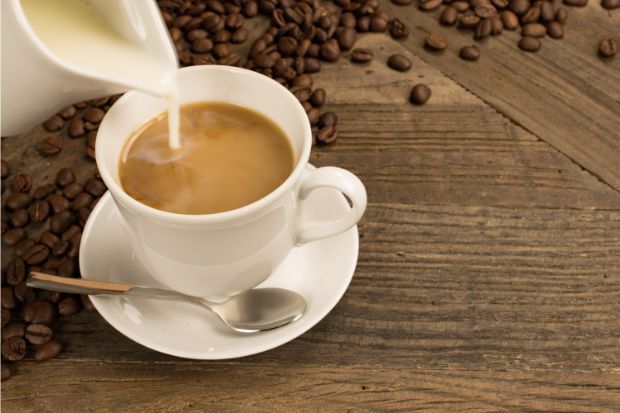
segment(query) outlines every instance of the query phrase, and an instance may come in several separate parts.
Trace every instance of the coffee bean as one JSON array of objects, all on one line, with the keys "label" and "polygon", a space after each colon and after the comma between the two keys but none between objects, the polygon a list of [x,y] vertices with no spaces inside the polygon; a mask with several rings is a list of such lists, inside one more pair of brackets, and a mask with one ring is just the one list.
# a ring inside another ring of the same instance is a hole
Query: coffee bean
[{"label": "coffee bean", "polygon": [[411,91],[409,100],[413,104],[418,105],[422,105],[426,103],[429,99],[431,95],[431,89],[426,85],[421,83],[414,86]]},{"label": "coffee bean", "polygon": [[351,61],[357,63],[365,63],[370,62],[373,58],[373,54],[372,50],[364,48],[357,48],[352,51],[351,56]]},{"label": "coffee bean", "polygon": [[356,26],[356,19],[353,13],[349,12],[344,12],[341,17],[340,20],[340,24],[342,27],[349,28],[355,28]]},{"label": "coffee bean", "polygon": [[615,9],[620,8],[620,0],[602,0],[601,2],[601,6],[606,9],[611,10]]},{"label": "coffee bean", "polygon": [[386,31],[388,27],[388,20],[384,18],[375,16],[371,18],[369,26],[369,30],[372,32],[378,33],[382,33]]},{"label": "coffee bean", "polygon": [[312,92],[311,88],[307,87],[296,87],[290,89],[293,94],[300,102],[308,100]]},{"label": "coffee bean", "polygon": [[493,24],[491,20],[492,19],[487,19],[485,18],[480,21],[476,27],[474,34],[474,39],[482,39],[487,37],[490,36],[493,30]]},{"label": "coffee bean", "polygon": [[258,4],[256,1],[252,0],[243,4],[242,9],[242,13],[247,17],[255,17],[258,13]]},{"label": "coffee bean", "polygon": [[526,24],[533,23],[537,22],[540,18],[541,14],[541,10],[540,6],[536,5],[535,5],[531,7],[522,15],[521,20],[522,24]]},{"label": "coffee bean", "polygon": [[326,95],[326,94],[325,90],[321,88],[317,88],[312,94],[309,99],[309,102],[315,107],[322,107],[325,101]]},{"label": "coffee bean", "polygon": [[566,5],[577,7],[584,7],[587,5],[588,1],[589,0],[563,0],[563,3]]},{"label": "coffee bean", "polygon": [[497,14],[497,10],[492,4],[486,3],[482,3],[484,4],[480,4],[474,8],[474,13],[479,17],[482,19],[487,19]]},{"label": "coffee bean", "polygon": [[450,5],[453,7],[459,12],[463,13],[469,10],[469,3],[466,1],[455,1]]},{"label": "coffee bean", "polygon": [[28,287],[25,281],[22,281],[14,287],[14,292],[15,298],[19,301],[23,303],[29,303],[36,299],[36,295],[33,289]]},{"label": "coffee bean", "polygon": [[40,362],[46,361],[51,359],[55,357],[61,352],[62,346],[60,342],[56,339],[52,339],[46,343],[35,347],[34,356],[35,361]]},{"label": "coffee bean", "polygon": [[1,369],[1,381],[3,382],[9,379],[13,376],[13,370],[6,364],[8,363],[2,363],[0,367]]},{"label": "coffee bean", "polygon": [[39,150],[40,154],[44,156],[50,156],[58,154],[62,150],[63,146],[61,139],[57,136],[49,136],[44,138],[40,145]]},{"label": "coffee bean", "polygon": [[409,36],[409,31],[406,25],[402,21],[397,18],[391,20],[389,26],[389,32],[391,36],[395,39],[403,39]]},{"label": "coffee bean", "polygon": [[32,184],[32,179],[30,175],[24,174],[18,174],[13,177],[12,182],[12,187],[14,191],[19,192],[29,192],[31,188]]},{"label": "coffee bean", "polygon": [[6,199],[5,206],[10,209],[13,210],[25,208],[31,203],[32,199],[27,193],[20,192],[16,192],[9,195]]},{"label": "coffee bean", "polygon": [[25,357],[26,353],[26,343],[24,339],[20,337],[15,336],[3,340],[1,349],[2,355],[6,360],[12,361],[16,361],[21,360]]},{"label": "coffee bean", "polygon": [[93,200],[93,196],[86,192],[83,192],[76,197],[71,205],[71,209],[75,211],[90,206]]},{"label": "coffee bean", "polygon": [[105,112],[101,109],[96,107],[92,107],[88,109],[81,115],[83,120],[92,124],[98,124],[102,121],[104,116],[105,116]]},{"label": "coffee bean", "polygon": [[521,49],[528,52],[535,52],[539,50],[541,46],[541,45],[540,41],[536,38],[535,37],[523,36],[519,41],[518,45],[520,49]]},{"label": "coffee bean", "polygon": [[319,121],[319,125],[322,129],[322,127],[331,126],[335,127],[337,124],[337,115],[333,112],[324,112],[320,117]]},{"label": "coffee bean", "polygon": [[555,11],[551,2],[545,1],[543,1],[540,5],[540,19],[544,22],[549,22],[554,20],[554,15]]},{"label": "coffee bean", "polygon": [[7,339],[13,337],[23,337],[25,333],[26,324],[19,322],[11,322],[2,328],[2,339]]},{"label": "coffee bean", "polygon": [[93,311],[96,309],[95,308],[90,299],[88,295],[81,295],[80,297],[82,304],[83,307],[85,311]]},{"label": "coffee bean", "polygon": [[397,5],[403,6],[411,4],[414,1],[412,0],[391,0],[392,2],[393,3]]},{"label": "coffee bean", "polygon": [[76,178],[74,172],[69,168],[62,168],[57,173],[55,182],[58,187],[62,188],[71,183],[75,182]]},{"label": "coffee bean", "polygon": [[42,244],[36,244],[26,251],[22,257],[25,262],[29,265],[35,265],[43,263],[47,259],[49,255],[49,248]]},{"label": "coffee bean", "polygon": [[356,28],[358,32],[363,33],[368,32],[369,30],[370,22],[371,18],[368,16],[362,16],[358,18]]},{"label": "coffee bean", "polygon": [[356,38],[357,34],[354,28],[345,28],[339,32],[338,37],[338,44],[342,50],[350,50],[356,42]]},{"label": "coffee bean", "polygon": [[62,316],[67,316],[75,314],[80,310],[82,306],[80,299],[75,296],[70,296],[65,298],[59,302],[57,307],[58,309],[58,313]]},{"label": "coffee bean", "polygon": [[14,228],[6,231],[2,236],[2,240],[6,245],[11,246],[16,245],[20,241],[26,238],[27,235],[25,230],[22,228]]},{"label": "coffee bean", "polygon": [[320,46],[320,57],[324,60],[330,62],[335,62],[340,56],[340,49],[336,39],[331,39]]},{"label": "coffee bean", "polygon": [[63,211],[69,208],[70,204],[69,200],[63,196],[58,194],[52,194],[48,196],[47,201],[52,210],[56,214]]},{"label": "coffee bean", "polygon": [[338,133],[333,126],[325,126],[318,131],[317,136],[317,142],[321,144],[331,144],[337,139]]},{"label": "coffee bean", "polygon": [[519,20],[516,14],[511,11],[507,10],[503,10],[500,14],[501,19],[503,23],[504,28],[508,30],[515,30],[518,26],[519,28]]},{"label": "coffee bean", "polygon": [[254,63],[256,67],[264,69],[273,67],[275,63],[275,60],[268,55],[264,54],[259,54],[261,55],[257,55],[254,59]]},{"label": "coffee bean", "polygon": [[43,344],[49,341],[52,337],[53,332],[51,328],[43,324],[31,324],[26,327],[25,333],[25,337],[30,343],[35,344]]},{"label": "coffee bean", "polygon": [[75,218],[66,208],[59,212],[51,218],[50,223],[50,229],[53,233],[58,234],[63,232],[71,225],[75,222]]},{"label": "coffee bean", "polygon": [[50,184],[47,184],[40,186],[35,190],[32,197],[36,200],[40,200],[46,197],[54,192],[56,188],[54,185]]},{"label": "coffee bean", "polygon": [[447,6],[443,11],[441,15],[439,20],[442,25],[445,25],[450,26],[455,24],[457,20],[458,16],[458,11],[455,7],[451,6]]},{"label": "coffee bean", "polygon": [[77,182],[72,182],[64,187],[63,191],[63,195],[70,200],[71,200],[75,199],[78,195],[84,192],[84,186],[81,184]]},{"label": "coffee bean", "polygon": [[304,58],[305,68],[305,73],[316,73],[320,71],[321,67],[320,61],[316,58],[310,57],[306,57]]},{"label": "coffee bean", "polygon": [[21,316],[23,320],[27,323],[42,324],[49,325],[55,320],[56,316],[56,310],[52,303],[45,301],[32,301],[26,305],[22,311]]},{"label": "coffee bean", "polygon": [[320,117],[320,110],[316,108],[311,108],[306,112],[310,124],[313,126],[317,124]]},{"label": "coffee bean", "polygon": [[530,24],[523,25],[521,35],[527,37],[541,38],[545,36],[547,31],[545,26],[539,23],[530,23]]},{"label": "coffee bean", "polygon": [[503,31],[504,26],[502,21],[499,15],[495,15],[490,19],[492,23],[492,30],[491,35],[496,36],[502,33]]},{"label": "coffee bean", "polygon": [[10,309],[14,309],[17,305],[13,291],[13,287],[2,287],[1,290],[1,302],[2,308]]},{"label": "coffee bean", "polygon": [[105,185],[102,180],[98,179],[91,178],[86,181],[84,185],[84,189],[89,193],[95,197],[99,197],[103,195],[107,191],[107,187]]},{"label": "coffee bean", "polygon": [[479,17],[475,15],[465,15],[460,17],[458,25],[460,29],[466,30],[470,30],[475,28],[480,21]]},{"label": "coffee bean", "polygon": [[10,169],[8,164],[3,158],[1,161],[1,178],[4,179],[8,177],[10,173]]},{"label": "coffee bean", "polygon": [[411,67],[411,62],[408,58],[403,55],[399,54],[394,54],[389,57],[387,62],[388,66],[392,69],[400,72],[404,72],[408,71]]},{"label": "coffee bean", "polygon": [[202,38],[204,39],[198,39],[192,42],[191,48],[194,53],[206,53],[212,50],[213,48],[213,43],[210,39],[206,38]]},{"label": "coffee bean", "polygon": [[601,57],[608,58],[614,56],[617,50],[617,46],[615,41],[613,39],[609,38],[603,38],[599,43],[599,45],[598,52]]},{"label": "coffee bean", "polygon": [[232,43],[241,43],[245,42],[249,35],[249,31],[248,30],[243,28],[239,28],[232,33],[231,40]]},{"label": "coffee bean", "polygon": [[49,231],[44,231],[41,235],[39,239],[39,242],[44,245],[45,245],[49,248],[53,248],[53,247],[60,239],[58,236]]},{"label": "coffee bean", "polygon": [[51,251],[54,256],[61,256],[65,254],[69,248],[71,244],[67,241],[59,241],[59,242],[55,244]]},{"label": "coffee bean", "polygon": [[552,21],[547,24],[547,33],[549,37],[556,39],[561,39],[563,36],[563,30],[562,26],[559,22],[555,21]]},{"label": "coffee bean", "polygon": [[435,34],[430,33],[432,34],[428,34],[425,38],[425,46],[430,49],[433,50],[439,51],[445,49],[447,45],[447,41],[442,36]]},{"label": "coffee bean", "polygon": [[530,8],[530,4],[529,0],[512,0],[509,5],[509,9],[517,15],[522,15]]},{"label": "coffee bean", "polygon": [[277,47],[280,52],[283,56],[288,56],[292,55],[295,51],[298,45],[298,43],[296,39],[292,37],[288,36],[282,36],[278,41]]},{"label": "coffee bean", "polygon": [[565,24],[565,23],[567,19],[567,14],[568,14],[565,8],[561,7],[560,7],[556,10],[555,14],[554,19],[561,24]]},{"label": "coffee bean", "polygon": [[228,30],[222,29],[217,31],[213,37],[213,41],[217,44],[222,43],[226,43],[230,41],[232,37],[232,34]]},{"label": "coffee bean", "polygon": [[57,271],[58,275],[66,277],[72,277],[75,273],[75,265],[72,258],[70,258],[66,257],[61,260],[58,267]]},{"label": "coffee bean", "polygon": [[437,8],[442,4],[442,0],[423,0],[419,3],[419,7],[421,10],[428,11],[433,10]]},{"label": "coffee bean", "polygon": [[227,16],[226,21],[226,27],[232,30],[235,30],[240,28],[244,25],[245,21],[245,20],[244,16],[238,13],[234,13]]},{"label": "coffee bean", "polygon": [[[200,39],[204,39],[208,37],[208,31],[203,29],[195,29],[186,33],[185,37],[189,42],[193,42]],[[182,32],[176,28],[172,28],[170,31],[171,36],[174,42],[177,42],[182,37]],[[177,35],[173,35],[173,29]]]},{"label": "coffee bean", "polygon": [[478,60],[480,56],[480,52],[478,48],[475,46],[466,46],[462,48],[461,48],[459,52],[459,56],[463,59],[469,61],[474,61]]},{"label": "coffee bean", "polygon": [[81,230],[79,226],[75,225],[72,225],[62,234],[61,239],[63,241],[68,241],[74,236],[77,234],[81,234]]},{"label": "coffee bean", "polygon": [[[1,308],[1,324],[3,328],[9,323],[11,322],[12,314],[10,310],[5,308]],[[4,330],[2,333],[3,338],[5,338],[4,335]]]},{"label": "coffee bean", "polygon": [[84,122],[81,118],[77,117],[74,117],[70,122],[68,126],[68,130],[67,130],[69,137],[73,138],[77,138],[85,135],[86,131],[85,130]]},{"label": "coffee bean", "polygon": [[35,223],[39,223],[44,222],[49,215],[50,207],[48,202],[44,200],[37,200],[29,207],[28,212],[31,220]]},{"label": "coffee bean", "polygon": [[46,131],[50,132],[54,132],[59,130],[63,127],[65,122],[64,122],[63,118],[57,115],[55,115],[43,123],[43,126]]},{"label": "coffee bean", "polygon": [[37,244],[36,240],[31,239],[27,238],[17,243],[14,248],[14,253],[15,257],[22,258],[26,252],[27,251],[33,246]]},{"label": "coffee bean", "polygon": [[295,78],[291,84],[292,87],[311,87],[313,84],[313,80],[311,76],[306,74],[302,74]]},{"label": "coffee bean", "polygon": [[29,217],[28,213],[26,209],[17,209],[11,213],[9,219],[11,223],[14,227],[23,227],[27,225],[29,221]]},{"label": "coffee bean", "polygon": [[24,280],[26,275],[26,268],[25,264],[23,260],[19,258],[16,258],[7,264],[6,271],[6,280],[8,284],[14,286],[18,284]]}]

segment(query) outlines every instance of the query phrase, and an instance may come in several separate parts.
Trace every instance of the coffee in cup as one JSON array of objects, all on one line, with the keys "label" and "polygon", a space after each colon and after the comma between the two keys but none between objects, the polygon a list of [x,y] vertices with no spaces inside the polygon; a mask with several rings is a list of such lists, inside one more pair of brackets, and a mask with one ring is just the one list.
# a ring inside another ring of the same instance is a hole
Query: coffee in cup
[{"label": "coffee in cup", "polygon": [[120,182],[126,193],[140,202],[154,208],[174,213],[196,215],[217,213],[239,208],[263,198],[283,183],[292,172],[294,165],[293,149],[289,140],[280,127],[264,115],[239,105],[223,102],[200,102],[183,105],[181,109],[181,148],[171,148],[169,144],[167,112],[159,114],[137,128],[130,136],[121,154],[119,169]]}]

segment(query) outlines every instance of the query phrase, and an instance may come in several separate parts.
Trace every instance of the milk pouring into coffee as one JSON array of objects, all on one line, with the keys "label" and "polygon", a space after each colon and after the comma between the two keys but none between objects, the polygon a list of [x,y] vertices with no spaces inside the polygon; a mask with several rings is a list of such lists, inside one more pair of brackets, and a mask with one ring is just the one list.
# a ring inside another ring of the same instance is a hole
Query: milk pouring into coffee
[{"label": "milk pouring into coffee", "polygon": [[2,52],[3,56],[2,103],[3,135],[23,132],[71,103],[136,89],[158,96],[166,97],[170,103],[170,146],[178,146],[178,98],[176,90],[175,77],[178,66],[175,51],[155,2],[146,0],[2,0]]}]

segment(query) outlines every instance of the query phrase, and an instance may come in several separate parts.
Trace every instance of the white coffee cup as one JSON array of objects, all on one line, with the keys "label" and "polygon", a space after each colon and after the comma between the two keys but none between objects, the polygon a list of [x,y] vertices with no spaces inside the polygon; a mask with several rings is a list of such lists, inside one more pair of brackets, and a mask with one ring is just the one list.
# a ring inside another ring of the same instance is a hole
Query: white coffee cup
[{"label": "white coffee cup", "polygon": [[[294,150],[295,166],[288,178],[275,190],[261,199],[243,207],[220,213],[201,215],[183,215],[155,209],[137,201],[124,192],[119,182],[119,159],[125,143],[132,132],[140,125],[168,108],[166,100],[136,91],[128,92],[116,102],[108,112],[99,128],[96,146],[96,160],[101,175],[110,192],[125,223],[126,232],[134,251],[155,279],[172,289],[191,295],[207,297],[220,297],[232,295],[256,286],[266,279],[284,259],[293,247],[341,233],[355,225],[363,214],[367,201],[365,188],[357,177],[344,169],[333,167],[310,169],[308,165],[312,139],[311,128],[303,107],[287,89],[270,78],[248,70],[233,67],[208,65],[183,68],[177,74],[181,103],[215,101],[238,104],[264,114],[280,126],[289,138]],[[343,217],[327,222],[301,222],[301,211],[305,198],[315,189],[320,187],[334,188],[348,197],[352,206]]]}]

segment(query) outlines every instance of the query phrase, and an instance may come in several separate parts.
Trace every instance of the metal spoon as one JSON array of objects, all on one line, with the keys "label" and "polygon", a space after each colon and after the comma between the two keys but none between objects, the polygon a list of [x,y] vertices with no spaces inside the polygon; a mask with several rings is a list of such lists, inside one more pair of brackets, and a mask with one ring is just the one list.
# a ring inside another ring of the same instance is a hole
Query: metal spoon
[{"label": "metal spoon", "polygon": [[128,284],[111,283],[84,279],[73,279],[37,272],[31,272],[27,280],[27,286],[53,291],[93,295],[121,295],[186,302],[197,305],[209,310],[218,316],[223,323],[238,332],[249,333],[273,329],[286,325],[300,318],[306,310],[306,301],[301,295],[289,290],[277,288],[271,288],[251,289],[229,298],[225,302],[218,303],[201,298],[163,289],[137,286]]}]

